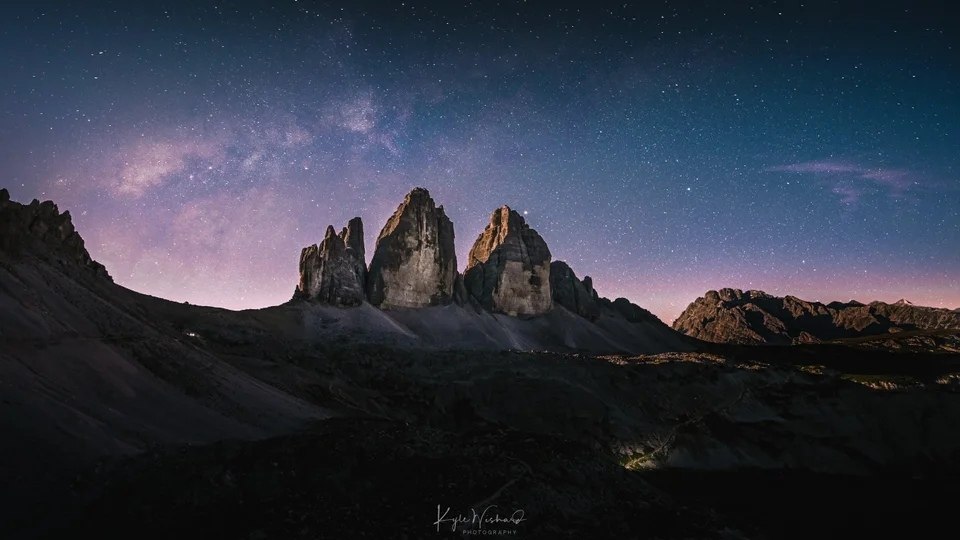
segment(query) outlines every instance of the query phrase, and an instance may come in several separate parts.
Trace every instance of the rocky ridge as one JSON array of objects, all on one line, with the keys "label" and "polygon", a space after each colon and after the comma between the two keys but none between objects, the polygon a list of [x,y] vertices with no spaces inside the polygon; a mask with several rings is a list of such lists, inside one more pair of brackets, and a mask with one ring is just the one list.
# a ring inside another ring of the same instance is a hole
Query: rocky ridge
[{"label": "rocky ridge", "polygon": [[0,189],[0,252],[14,257],[27,256],[39,257],[48,262],[56,263],[63,268],[79,269],[85,274],[96,277],[111,279],[104,266],[91,258],[84,245],[84,241],[74,228],[69,210],[60,214],[58,206],[51,201],[41,202],[35,199],[31,203],[26,205],[10,200],[9,192],[5,189]]},{"label": "rocky ridge", "polygon": [[777,344],[808,343],[913,330],[960,329],[960,315],[947,309],[916,306],[904,300],[891,304],[876,302],[864,304],[855,301],[823,303],[806,301],[793,296],[777,297],[761,291],[724,288],[718,291],[710,291],[689,305],[673,324],[674,329],[693,337],[712,342],[746,344]]}]

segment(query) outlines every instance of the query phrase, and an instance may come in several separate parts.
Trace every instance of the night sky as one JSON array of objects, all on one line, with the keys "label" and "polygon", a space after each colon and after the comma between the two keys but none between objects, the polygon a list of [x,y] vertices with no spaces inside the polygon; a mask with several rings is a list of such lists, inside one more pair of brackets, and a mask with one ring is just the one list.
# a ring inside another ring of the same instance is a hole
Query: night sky
[{"label": "night sky", "polygon": [[9,187],[13,200],[51,199],[70,212],[90,251],[124,287],[174,300],[235,308],[259,307],[287,301],[295,288],[300,248],[320,241],[327,223],[339,228],[356,214],[364,218],[368,258],[380,228],[411,187],[426,186],[455,223],[460,268],[493,209],[505,203],[524,213],[558,259],[566,260],[580,276],[591,275],[601,295],[627,297],[668,321],[709,288],[753,288],[815,300],[899,300],[951,308],[960,307],[960,47],[948,3],[926,7],[763,2],[706,9],[685,3],[512,3],[318,3],[280,0],[273,2],[119,4],[4,4],[0,28],[0,187]]}]

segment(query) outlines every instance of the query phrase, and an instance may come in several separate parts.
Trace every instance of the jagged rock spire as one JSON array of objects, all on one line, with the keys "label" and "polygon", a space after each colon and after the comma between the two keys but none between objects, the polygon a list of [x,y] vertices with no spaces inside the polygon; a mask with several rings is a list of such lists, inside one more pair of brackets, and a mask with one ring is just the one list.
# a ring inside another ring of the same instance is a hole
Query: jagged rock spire
[{"label": "jagged rock spire", "polygon": [[337,235],[333,227],[328,225],[323,241],[318,245],[308,246],[302,250],[300,260],[300,278],[295,297],[323,303],[342,306],[358,305],[364,301],[364,285],[366,277],[366,268],[364,256],[363,231],[361,218],[355,217]]}]

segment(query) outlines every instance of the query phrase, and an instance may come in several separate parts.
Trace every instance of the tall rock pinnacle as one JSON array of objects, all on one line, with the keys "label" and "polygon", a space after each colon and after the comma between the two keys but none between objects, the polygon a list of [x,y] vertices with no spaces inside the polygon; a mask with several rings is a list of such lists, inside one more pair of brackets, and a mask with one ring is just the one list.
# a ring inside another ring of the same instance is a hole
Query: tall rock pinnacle
[{"label": "tall rock pinnacle", "polygon": [[334,305],[345,306],[360,305],[365,298],[364,289],[366,270],[364,255],[363,228],[361,218],[355,217],[337,235],[332,226],[328,226],[324,240],[318,245],[308,246],[302,250],[300,260],[300,278],[295,297]]},{"label": "tall rock pinnacle", "polygon": [[490,222],[477,239],[470,252],[467,268],[464,274],[464,282],[468,293],[486,309],[515,316],[535,316],[549,311],[552,306],[550,283],[550,268],[551,254],[545,242],[539,234],[528,226],[522,216],[506,205],[492,212]]},{"label": "tall rock pinnacle", "polygon": [[446,304],[453,300],[457,268],[453,224],[445,214],[442,206],[437,207],[426,188],[415,188],[407,196],[387,222],[378,237],[367,280],[367,295],[370,303],[386,309],[395,308],[412,308]]}]

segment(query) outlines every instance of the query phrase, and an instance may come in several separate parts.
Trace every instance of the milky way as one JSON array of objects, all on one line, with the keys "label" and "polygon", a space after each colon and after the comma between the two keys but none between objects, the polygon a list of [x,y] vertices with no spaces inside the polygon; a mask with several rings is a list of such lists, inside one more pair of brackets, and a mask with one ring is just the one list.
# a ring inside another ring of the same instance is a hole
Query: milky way
[{"label": "milky way", "polygon": [[159,7],[22,5],[5,7],[0,38],[0,182],[16,200],[52,199],[71,212],[91,252],[123,286],[169,299],[236,308],[267,306],[289,300],[296,282],[300,247],[319,241],[328,223],[339,227],[356,214],[366,221],[368,254],[380,228],[411,187],[426,186],[455,223],[460,264],[494,208],[506,203],[520,210],[547,241],[555,258],[565,260],[582,276],[590,274],[602,295],[627,297],[669,321],[705,290],[729,286],[820,300],[898,300],[954,308],[960,306],[960,79],[957,29],[941,8],[915,11],[907,4],[861,12],[829,5],[781,6],[774,2],[703,10],[686,6],[583,3],[579,9],[554,3],[347,3],[271,2],[209,4],[190,2]]}]

